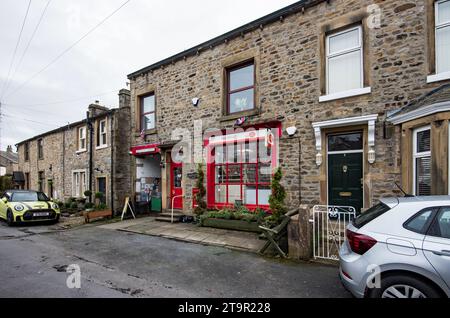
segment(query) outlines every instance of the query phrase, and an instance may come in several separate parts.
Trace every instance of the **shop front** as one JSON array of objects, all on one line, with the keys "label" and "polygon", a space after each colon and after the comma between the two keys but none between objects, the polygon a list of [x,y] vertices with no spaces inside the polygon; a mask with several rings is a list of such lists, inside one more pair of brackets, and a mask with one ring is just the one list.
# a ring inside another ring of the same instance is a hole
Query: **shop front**
[{"label": "shop front", "polygon": [[218,209],[243,205],[252,211],[258,208],[269,210],[269,198],[271,194],[271,183],[273,173],[278,166],[279,147],[278,142],[281,131],[279,125],[266,126],[264,127],[252,127],[238,132],[230,133],[220,136],[212,136],[206,141],[207,153],[207,204],[209,209]]},{"label": "shop front", "polygon": [[135,183],[135,195],[134,200],[136,203],[137,209],[141,212],[160,212],[162,209],[162,180],[161,157],[161,151],[157,144],[151,144],[147,145],[137,146],[131,149],[131,153],[135,158],[135,165],[136,167],[134,185]]}]

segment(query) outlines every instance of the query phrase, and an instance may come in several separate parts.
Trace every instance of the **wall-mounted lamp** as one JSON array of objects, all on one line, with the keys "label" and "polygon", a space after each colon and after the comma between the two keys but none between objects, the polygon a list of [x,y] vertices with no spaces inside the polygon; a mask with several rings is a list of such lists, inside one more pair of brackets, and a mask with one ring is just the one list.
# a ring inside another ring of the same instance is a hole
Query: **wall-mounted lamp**
[{"label": "wall-mounted lamp", "polygon": [[200,100],[200,98],[193,98],[192,101],[192,103],[194,107],[198,107]]},{"label": "wall-mounted lamp", "polygon": [[291,126],[291,127],[286,128],[286,131],[290,137],[293,137],[297,131],[297,128],[295,126]]},{"label": "wall-mounted lamp", "polygon": [[374,149],[373,148],[369,148],[371,149],[368,152],[368,161],[370,164],[374,164],[376,160],[376,154]]},{"label": "wall-mounted lamp", "polygon": [[160,168],[164,169],[165,167],[165,162],[163,157],[161,157],[160,166]]}]

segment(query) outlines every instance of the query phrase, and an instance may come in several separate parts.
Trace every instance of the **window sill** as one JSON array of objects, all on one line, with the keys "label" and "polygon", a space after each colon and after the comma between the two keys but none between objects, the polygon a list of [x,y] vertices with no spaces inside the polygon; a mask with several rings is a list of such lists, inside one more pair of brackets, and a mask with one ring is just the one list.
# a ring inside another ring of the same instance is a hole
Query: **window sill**
[{"label": "window sill", "polygon": [[441,81],[448,80],[450,79],[450,72],[442,72],[444,73],[440,73],[433,75],[431,75],[427,77],[427,83],[432,83]]},{"label": "window sill", "polygon": [[365,87],[363,88],[353,89],[351,90],[325,95],[319,97],[319,102],[324,102],[341,99],[351,97],[368,94],[372,93],[371,92],[371,87]]},{"label": "window sill", "polygon": [[77,151],[76,150],[76,154],[79,154],[87,152],[87,149],[81,149]]},{"label": "window sill", "polygon": [[[155,128],[156,129],[146,130],[144,133],[145,136],[150,135],[154,135],[158,133],[157,129]],[[135,137],[140,137],[141,135],[141,133],[140,132],[136,132],[135,135]]]},{"label": "window sill", "polygon": [[230,114],[228,115],[224,115],[223,117],[219,118],[219,121],[222,122],[234,120],[244,117],[256,116],[260,114],[260,113],[259,109],[251,109],[253,110],[244,111],[237,113]]},{"label": "window sill", "polygon": [[97,145],[96,150],[100,150],[108,148],[108,145],[100,145],[102,146],[98,146]]}]

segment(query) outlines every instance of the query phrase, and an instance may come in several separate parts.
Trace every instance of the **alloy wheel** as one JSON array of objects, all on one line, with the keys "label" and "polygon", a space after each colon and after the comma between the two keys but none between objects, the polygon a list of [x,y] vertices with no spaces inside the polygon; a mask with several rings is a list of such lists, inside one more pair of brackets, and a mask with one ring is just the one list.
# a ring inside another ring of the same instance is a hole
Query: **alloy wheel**
[{"label": "alloy wheel", "polygon": [[426,295],[416,288],[413,287],[408,285],[393,285],[395,286],[391,286],[384,291],[382,295],[382,298],[427,298]]}]

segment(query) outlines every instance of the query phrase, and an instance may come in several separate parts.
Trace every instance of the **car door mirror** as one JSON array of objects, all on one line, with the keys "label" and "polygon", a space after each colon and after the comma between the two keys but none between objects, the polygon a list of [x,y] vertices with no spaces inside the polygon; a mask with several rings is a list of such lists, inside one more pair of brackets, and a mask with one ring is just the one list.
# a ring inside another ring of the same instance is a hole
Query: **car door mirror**
[{"label": "car door mirror", "polygon": [[5,197],[4,197],[0,200],[2,200],[2,202],[6,204],[8,201],[9,200]]}]

